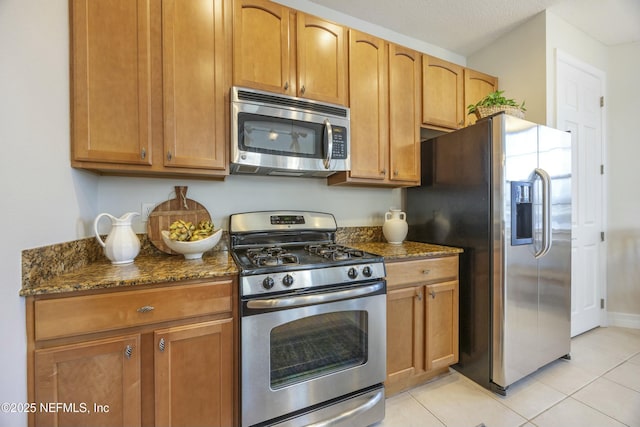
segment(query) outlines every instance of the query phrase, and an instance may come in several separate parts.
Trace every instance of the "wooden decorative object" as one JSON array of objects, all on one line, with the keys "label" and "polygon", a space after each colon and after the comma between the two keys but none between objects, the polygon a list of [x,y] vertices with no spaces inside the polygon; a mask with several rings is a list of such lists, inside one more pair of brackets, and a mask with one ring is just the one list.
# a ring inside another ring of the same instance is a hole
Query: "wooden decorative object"
[{"label": "wooden decorative object", "polygon": [[203,220],[211,220],[210,214],[204,206],[197,202],[186,197],[188,186],[176,186],[175,189],[176,198],[164,202],[155,207],[149,215],[147,223],[147,232],[149,240],[155,247],[164,252],[170,254],[178,254],[173,251],[164,243],[161,233],[162,230],[169,230],[169,226],[175,221],[180,219],[191,222],[196,225]]}]

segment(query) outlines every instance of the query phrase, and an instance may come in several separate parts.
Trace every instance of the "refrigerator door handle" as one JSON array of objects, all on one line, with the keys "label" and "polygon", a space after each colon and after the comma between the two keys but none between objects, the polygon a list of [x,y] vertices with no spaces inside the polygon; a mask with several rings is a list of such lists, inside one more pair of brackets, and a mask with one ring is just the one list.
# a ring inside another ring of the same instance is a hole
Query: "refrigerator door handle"
[{"label": "refrigerator door handle", "polygon": [[534,173],[541,178],[542,186],[542,247],[535,255],[536,260],[546,255],[551,248],[552,241],[551,230],[551,179],[548,173],[544,169],[536,168]]}]

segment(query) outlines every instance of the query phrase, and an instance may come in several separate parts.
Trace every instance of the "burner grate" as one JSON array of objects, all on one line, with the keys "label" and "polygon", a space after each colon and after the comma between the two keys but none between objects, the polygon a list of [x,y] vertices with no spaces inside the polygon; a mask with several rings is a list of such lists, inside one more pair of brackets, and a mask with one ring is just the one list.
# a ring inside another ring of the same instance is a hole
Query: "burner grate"
[{"label": "burner grate", "polygon": [[344,260],[354,258],[361,258],[365,256],[365,252],[364,251],[347,247],[337,244],[321,244],[319,245],[306,245],[305,250],[313,254],[336,261]]},{"label": "burner grate", "polygon": [[295,254],[289,253],[285,248],[275,246],[277,247],[270,247],[250,249],[247,250],[247,256],[252,263],[257,266],[273,266],[284,265],[299,264],[299,259]]}]

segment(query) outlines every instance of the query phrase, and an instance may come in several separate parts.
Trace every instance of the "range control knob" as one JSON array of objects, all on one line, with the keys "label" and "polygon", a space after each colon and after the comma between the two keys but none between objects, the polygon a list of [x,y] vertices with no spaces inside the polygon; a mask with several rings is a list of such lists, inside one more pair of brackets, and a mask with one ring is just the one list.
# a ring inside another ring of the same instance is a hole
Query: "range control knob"
[{"label": "range control knob", "polygon": [[287,274],[282,280],[283,285],[288,287],[292,285],[294,283],[294,279],[291,275]]},{"label": "range control knob", "polygon": [[264,289],[269,290],[274,287],[274,281],[271,277],[267,277],[262,281],[262,285]]},{"label": "range control knob", "polygon": [[358,275],[358,272],[355,267],[351,267],[348,271],[348,277],[351,279],[356,279]]},{"label": "range control knob", "polygon": [[362,271],[362,274],[366,277],[371,277],[373,273],[371,267],[369,266],[365,266]]}]

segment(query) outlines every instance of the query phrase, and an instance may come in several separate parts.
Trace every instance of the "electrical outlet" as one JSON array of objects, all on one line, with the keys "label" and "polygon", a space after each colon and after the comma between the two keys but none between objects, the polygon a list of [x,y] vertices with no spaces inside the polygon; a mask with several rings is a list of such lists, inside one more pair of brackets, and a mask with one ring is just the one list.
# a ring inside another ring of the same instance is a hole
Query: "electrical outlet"
[{"label": "electrical outlet", "polygon": [[147,223],[149,215],[153,210],[156,204],[150,203],[142,203],[141,206],[141,222],[145,223],[146,221]]}]

